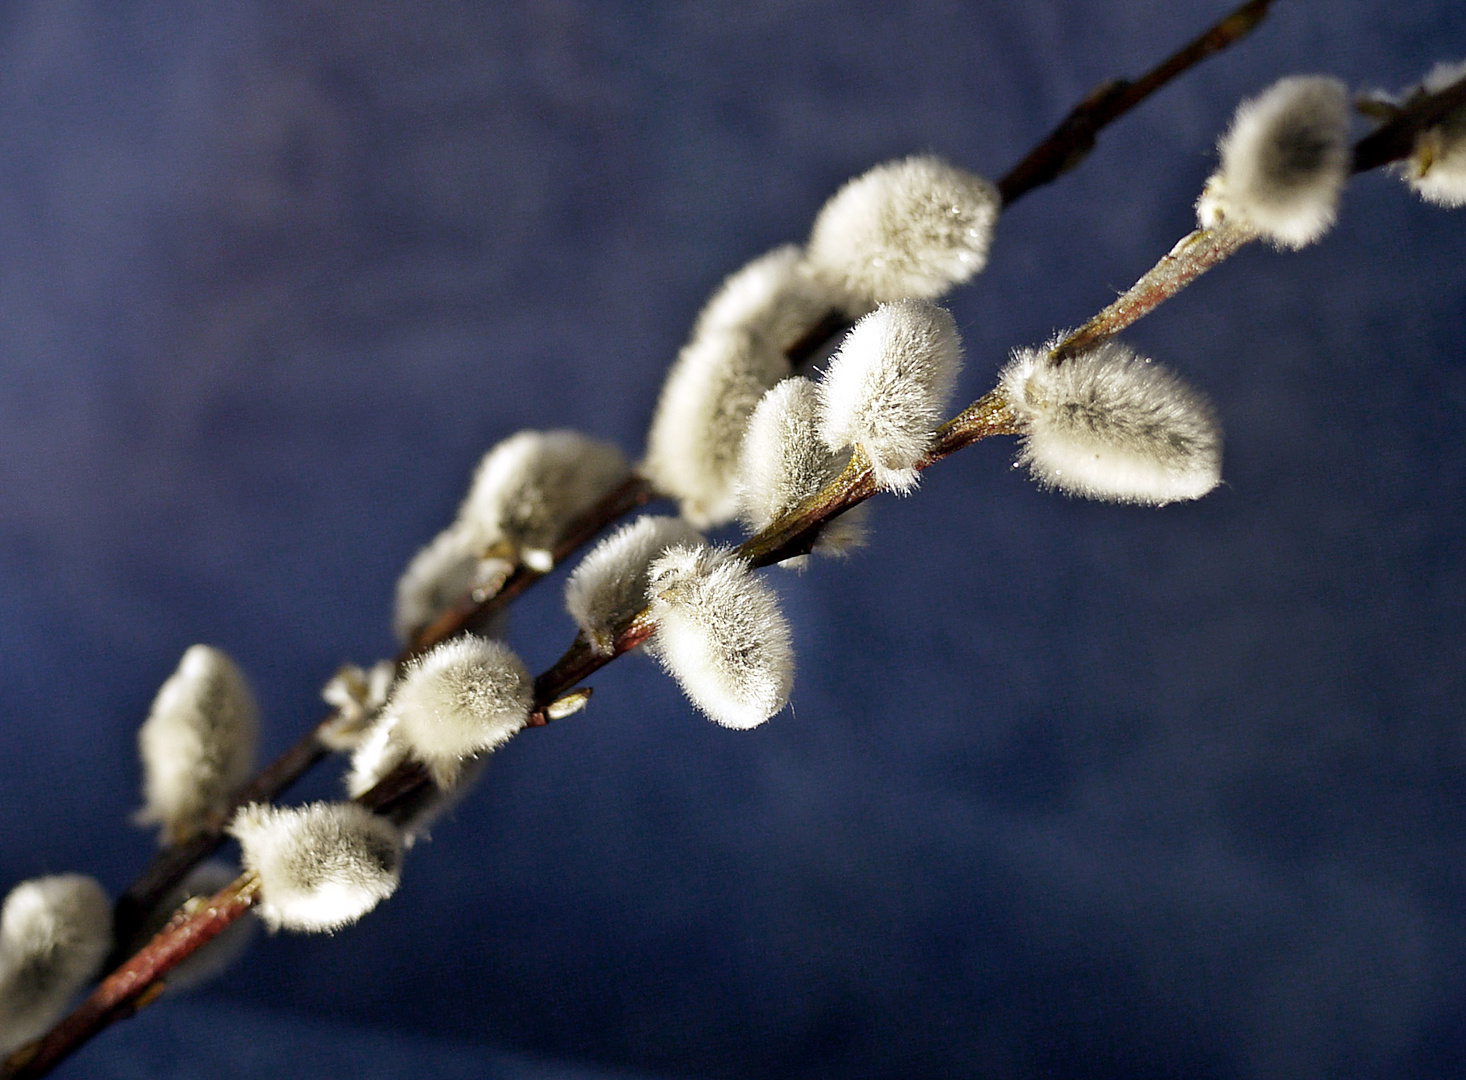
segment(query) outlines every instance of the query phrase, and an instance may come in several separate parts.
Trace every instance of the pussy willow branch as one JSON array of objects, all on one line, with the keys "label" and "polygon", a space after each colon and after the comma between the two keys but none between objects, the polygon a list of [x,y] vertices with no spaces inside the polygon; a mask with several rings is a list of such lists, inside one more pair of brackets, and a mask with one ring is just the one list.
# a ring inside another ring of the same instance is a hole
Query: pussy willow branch
[{"label": "pussy willow branch", "polygon": [[[1272,0],[1248,0],[1138,80],[1107,81],[1074,107],[1059,125],[996,183],[1004,206],[1072,169],[1092,150],[1097,133],[1195,64],[1237,41],[1262,20]],[[210,815],[195,835],[175,846],[162,849],[119,899],[115,914],[119,942],[128,942],[154,906],[197,864],[220,846],[223,827],[242,804],[271,800],[330,753],[317,736],[336,717],[333,713],[301,738],[238,792],[224,812]],[[519,563],[493,594],[468,596],[418,631],[397,659],[398,666],[444,640],[482,627],[545,574]],[[556,566],[602,530],[656,496],[648,481],[634,474],[569,525],[552,551]],[[831,311],[786,351],[792,364],[797,367],[821,355],[853,325],[842,313]],[[108,968],[122,959],[114,955]]]},{"label": "pussy willow branch", "polygon": [[[169,971],[250,909],[257,897],[258,880],[248,872],[206,902],[183,908],[149,943],[106,979],[66,1018],[39,1041],[20,1048],[4,1063],[3,1080],[39,1077],[106,1026],[131,1014],[158,994]],[[1198,230],[1184,238],[1125,294],[1054,348],[1050,354],[1059,359],[1099,343],[1140,318],[1254,238],[1236,230]],[[875,494],[870,466],[857,451],[840,477],[735,549],[757,567],[808,553],[827,522]],[[532,727],[545,724],[547,707],[601,667],[646,641],[656,629],[645,608],[621,625],[610,654],[595,654],[581,634],[556,663],[536,679]],[[1435,95],[1419,97],[1390,122],[1388,142],[1377,131],[1354,147],[1355,172],[1408,157],[1415,141],[1401,133],[1418,132],[1437,122],[1447,109],[1466,102],[1466,78]],[[1002,396],[992,391],[938,429],[932,447],[917,467],[922,469],[983,438],[1017,430]],[[423,767],[408,761],[357,800],[374,811],[399,819],[437,794]]]}]

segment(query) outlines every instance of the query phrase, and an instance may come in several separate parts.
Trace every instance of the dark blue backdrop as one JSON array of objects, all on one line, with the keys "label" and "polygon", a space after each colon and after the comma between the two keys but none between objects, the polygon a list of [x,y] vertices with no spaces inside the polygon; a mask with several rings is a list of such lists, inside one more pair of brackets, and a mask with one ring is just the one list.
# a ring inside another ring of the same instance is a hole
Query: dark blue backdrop
[{"label": "dark blue backdrop", "polygon": [[[1462,717],[1466,499],[1466,214],[1425,206],[1387,176],[1351,184],[1336,231],[1300,255],[1249,249],[1128,335],[1212,395],[1228,431],[1225,486],[1200,503],[1149,511],[1065,501],[1010,471],[1011,445],[981,445],[930,471],[916,497],[876,505],[872,545],[846,562],[775,574],[800,654],[793,708],[752,734],[703,722],[651,663],[632,657],[599,674],[588,713],[513,741],[458,813],[412,854],[397,898],[337,937],[263,939],[228,980],[104,1037],[68,1068],[73,1076],[571,1075],[501,1051],[669,1077],[1436,1077],[1466,1068],[1466,736]],[[0,881],[81,869],[120,889],[153,844],[124,820],[139,800],[133,736],[157,687],[196,640],[226,648],[255,680],[273,753],[319,716],[318,685],[342,662],[386,655],[394,576],[414,550],[449,519],[478,455],[519,427],[575,426],[636,452],[662,376],[701,300],[725,273],[773,245],[801,237],[825,196],[874,161],[923,150],[997,176],[1100,79],[1142,70],[1220,14],[1225,0],[742,4],[104,3],[9,2],[0,12]],[[1006,353],[1093,313],[1183,234],[1235,102],[1285,73],[1327,71],[1357,86],[1399,87],[1466,49],[1466,9],[1456,0],[1280,5],[1264,28],[1107,132],[1090,162],[1002,216],[987,274],[951,299],[969,348],[963,400],[986,391]],[[570,640],[554,583],[516,610],[511,641],[539,669]],[[336,777],[320,775],[291,797],[332,794]]]}]

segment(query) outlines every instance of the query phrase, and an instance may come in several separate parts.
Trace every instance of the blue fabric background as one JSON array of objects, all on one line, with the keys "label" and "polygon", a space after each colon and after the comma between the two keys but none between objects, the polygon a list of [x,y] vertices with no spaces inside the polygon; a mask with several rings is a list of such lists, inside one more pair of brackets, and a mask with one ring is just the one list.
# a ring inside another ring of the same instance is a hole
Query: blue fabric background
[{"label": "blue fabric background", "polygon": [[[800,668],[791,709],[752,734],[702,721],[652,663],[632,656],[599,674],[588,712],[511,742],[458,813],[410,856],[400,894],[358,926],[332,937],[262,939],[227,980],[98,1040],[63,1076],[515,1075],[501,1051],[655,1075],[722,1077],[1439,1077],[1466,1069],[1466,610],[1466,214],[1423,205],[1388,176],[1352,183],[1336,231],[1302,254],[1246,250],[1126,336],[1211,395],[1228,430],[1226,485],[1199,503],[1147,511],[1043,494],[1010,467],[1012,444],[979,445],[930,471],[914,498],[877,502],[871,546],[847,561],[772,573],[794,628]],[[701,301],[725,274],[773,245],[803,237],[818,206],[846,178],[883,159],[925,150],[996,177],[1102,78],[1141,72],[1222,13],[1222,0],[756,2],[742,5],[176,2],[64,2],[0,7],[0,883],[78,869],[119,890],[149,855],[152,837],[126,823],[139,798],[134,734],[157,687],[196,640],[226,648],[253,677],[273,754],[321,715],[318,687],[340,663],[388,655],[391,587],[402,565],[451,515],[479,454],[520,427],[573,426],[637,452],[662,377]],[[1235,103],[1284,74],[1325,70],[1356,86],[1400,87],[1466,50],[1466,9],[1456,0],[1280,5],[1263,29],[1106,132],[1089,162],[1002,215],[988,272],[950,300],[968,346],[963,401],[987,391],[1008,350],[1083,320],[1183,235]],[[516,609],[510,638],[533,670],[547,666],[572,636],[553,581]],[[329,769],[291,792],[303,800],[339,790]]]}]

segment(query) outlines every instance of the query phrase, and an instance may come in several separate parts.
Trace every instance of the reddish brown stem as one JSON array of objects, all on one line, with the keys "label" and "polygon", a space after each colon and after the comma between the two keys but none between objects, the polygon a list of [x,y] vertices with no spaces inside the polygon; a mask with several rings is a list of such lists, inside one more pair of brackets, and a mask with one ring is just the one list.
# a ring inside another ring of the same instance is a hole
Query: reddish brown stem
[{"label": "reddish brown stem", "polygon": [[255,875],[246,873],[208,900],[182,910],[151,941],[93,989],[86,999],[43,1038],[20,1048],[7,1059],[0,1074],[5,1080],[41,1077],[106,1026],[129,1016],[154,999],[164,986],[163,979],[172,969],[246,913],[256,902],[259,884]]},{"label": "reddish brown stem", "polygon": [[1057,363],[1098,346],[1135,322],[1252,240],[1256,235],[1233,228],[1197,229],[1185,237],[1132,287],[1082,326],[1067,336],[1050,354]]}]

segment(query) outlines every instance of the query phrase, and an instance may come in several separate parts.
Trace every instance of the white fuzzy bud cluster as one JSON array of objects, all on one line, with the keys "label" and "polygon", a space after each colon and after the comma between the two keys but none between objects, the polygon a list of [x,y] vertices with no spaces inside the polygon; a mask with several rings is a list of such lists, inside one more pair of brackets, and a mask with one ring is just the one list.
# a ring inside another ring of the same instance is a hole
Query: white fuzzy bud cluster
[{"label": "white fuzzy bud cluster", "polygon": [[640,470],[664,493],[680,500],[682,514],[701,528],[724,523],[736,514],[735,482],[739,450],[748,418],[765,391],[793,373],[786,350],[843,301],[838,294],[809,272],[797,247],[785,246],[758,258],[727,279],[701,312],[691,337],[667,376],[648,434],[647,451]]},{"label": "white fuzzy bud cluster", "polygon": [[603,656],[612,652],[617,628],[646,605],[649,565],[668,548],[677,545],[696,545],[703,539],[690,524],[679,518],[646,515],[606,536],[576,567],[566,584],[565,595],[566,608],[594,650]]},{"label": "white fuzzy bud cluster", "polygon": [[663,553],[650,567],[648,593],[650,612],[658,629],[647,645],[696,706],[717,723],[736,729],[751,729],[772,717],[787,704],[793,681],[793,656],[789,631],[771,590],[759,580],[748,563],[727,550],[698,546],[676,546]]},{"label": "white fuzzy bud cluster", "polygon": [[175,673],[161,686],[138,736],[144,775],[144,805],[135,818],[141,824],[161,824],[160,843],[169,844],[185,839],[199,828],[208,813],[225,809],[231,793],[247,779],[254,766],[258,732],[258,711],[250,688],[236,665],[220,650],[197,644],[186,651]]},{"label": "white fuzzy bud cluster", "polygon": [[617,447],[569,430],[547,431],[522,431],[499,443],[483,457],[455,521],[415,556],[398,582],[393,627],[404,642],[439,614],[478,589],[495,587],[519,562],[540,573],[553,568],[553,549],[565,527],[624,479],[629,467]]},{"label": "white fuzzy bud cluster", "polygon": [[1046,349],[1018,349],[999,377],[999,389],[1023,432],[1017,464],[1027,466],[1037,483],[1073,495],[1114,502],[1156,505],[1202,497],[1220,482],[1221,433],[1207,401],[1167,370],[1114,341],[1057,364]]},{"label": "white fuzzy bud cluster", "polygon": [[[1424,199],[1445,207],[1466,206],[1466,106],[1460,106],[1448,113],[1438,122],[1418,133],[1412,155],[1397,167],[1413,189]],[[1438,64],[1426,77],[1416,94],[1434,94],[1445,90],[1466,77],[1466,61]]]},{"label": "white fuzzy bud cluster", "polygon": [[[738,487],[740,520],[754,534],[822,489],[841,472],[850,457],[848,450],[832,451],[819,436],[822,417],[819,389],[804,377],[792,377],[767,392],[751,417],[742,447]],[[861,506],[827,523],[814,550],[839,554],[861,544],[863,538]],[[802,565],[804,558],[787,560],[784,565]]]},{"label": "white fuzzy bud cluster", "polygon": [[441,788],[453,786],[466,759],[496,749],[525,726],[533,703],[533,683],[524,665],[514,653],[501,643],[470,635],[449,640],[408,664],[377,721],[367,732],[353,758],[347,789],[354,797],[369,789],[407,755],[425,764]]},{"label": "white fuzzy bud cluster", "polygon": [[354,803],[319,803],[286,809],[255,803],[240,809],[227,829],[241,844],[244,866],[260,878],[258,914],[271,930],[284,929],[303,932],[330,932],[356,921],[393,893],[399,883],[402,843],[395,825]]},{"label": "white fuzzy bud cluster", "polygon": [[1349,99],[1345,84],[1331,77],[1287,77],[1237,108],[1231,127],[1219,142],[1220,168],[1209,179],[1197,204],[1198,222],[1207,229],[1228,225],[1257,233],[1280,248],[1299,249],[1321,238],[1334,224],[1338,199],[1349,174],[1350,154],[1348,143]]},{"label": "white fuzzy bud cluster", "polygon": [[31,879],[12,888],[0,910],[0,1054],[4,1054],[45,1033],[64,1012],[73,997],[96,973],[112,945],[112,908],[107,896],[96,881],[83,875],[68,874]]},{"label": "white fuzzy bud cluster", "polygon": [[820,434],[829,450],[836,451],[855,446],[869,458],[877,488],[900,493],[910,492],[918,481],[917,465],[930,446],[961,367],[961,344],[953,319],[947,311],[923,301],[902,301],[883,305],[859,321],[831,362],[819,388],[822,411]]},{"label": "white fuzzy bud cluster", "polygon": [[759,258],[729,278],[704,308],[668,376],[651,425],[642,470],[661,492],[680,500],[682,514],[701,528],[723,524],[741,512],[737,484],[741,448],[749,419],[765,392],[793,374],[786,351],[834,311],[853,318],[886,301],[935,298],[982,270],[1000,200],[991,183],[932,157],[912,157],[880,165],[847,183],[819,212],[806,247],[785,246]]},{"label": "white fuzzy bud cluster", "polygon": [[877,166],[846,183],[823,207],[815,221],[805,253],[809,263],[819,273],[853,296],[872,304],[905,299],[937,299],[984,268],[993,227],[1001,204],[997,191],[989,181],[930,156],[915,156]]}]

